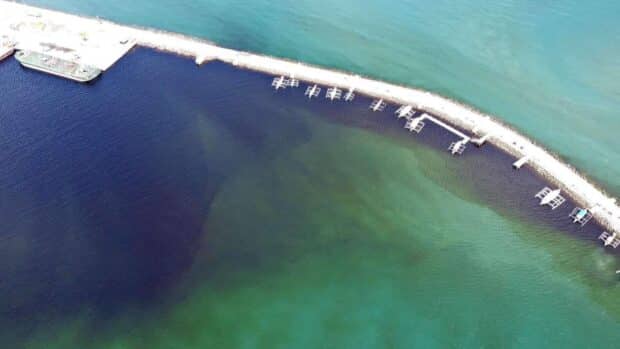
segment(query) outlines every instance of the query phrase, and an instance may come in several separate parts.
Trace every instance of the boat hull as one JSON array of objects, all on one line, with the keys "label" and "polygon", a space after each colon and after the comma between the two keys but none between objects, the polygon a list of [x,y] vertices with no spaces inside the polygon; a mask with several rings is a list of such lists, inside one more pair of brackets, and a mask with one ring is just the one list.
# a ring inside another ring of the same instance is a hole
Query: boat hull
[{"label": "boat hull", "polygon": [[27,68],[46,73],[75,81],[85,83],[93,80],[101,74],[101,70],[93,67],[81,65],[74,62],[64,60],[33,51],[18,51],[15,56],[22,66]]}]

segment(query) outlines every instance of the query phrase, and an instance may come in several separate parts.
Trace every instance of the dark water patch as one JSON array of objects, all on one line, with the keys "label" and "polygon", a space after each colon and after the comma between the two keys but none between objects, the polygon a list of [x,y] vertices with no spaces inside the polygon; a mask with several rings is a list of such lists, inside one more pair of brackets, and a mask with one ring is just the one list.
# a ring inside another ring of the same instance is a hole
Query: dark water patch
[{"label": "dark water patch", "polygon": [[[126,59],[96,84],[85,86],[37,73],[24,71],[12,63],[13,70],[3,71],[3,77],[12,76],[15,80],[4,86],[6,98],[15,102],[6,104],[2,112],[3,120],[1,158],[6,165],[0,171],[2,206],[0,210],[4,227],[2,252],[5,280],[1,291],[8,317],[19,318],[50,309],[62,312],[88,303],[103,311],[110,311],[127,302],[145,302],[167,287],[191,263],[192,242],[197,238],[208,203],[209,193],[213,192],[218,179],[212,176],[209,182],[197,179],[209,170],[208,165],[200,160],[200,142],[191,127],[191,118],[168,118],[167,113],[173,114],[169,107],[161,103],[158,95],[142,88],[143,81],[130,78],[128,71],[142,63],[157,65],[157,56],[146,52],[137,52]],[[168,239],[173,231],[176,239]]]},{"label": "dark water patch", "polygon": [[[3,281],[0,285],[3,319],[26,319],[35,314],[63,314],[91,306],[99,313],[112,313],[129,305],[149,304],[174,285],[191,264],[210,204],[220,185],[242,164],[262,156],[273,156],[280,149],[309,137],[303,125],[292,120],[278,120],[270,108],[252,102],[244,89],[252,90],[257,76],[222,64],[214,64],[196,74],[196,68],[185,59],[139,48],[127,56],[93,85],[83,85],[23,69],[11,59],[0,67],[0,82],[7,102],[0,105],[2,123],[0,147],[0,218],[4,228],[0,234]],[[230,135],[227,143],[209,144],[204,134],[205,128],[215,128]],[[296,137],[280,137],[289,133]]]}]

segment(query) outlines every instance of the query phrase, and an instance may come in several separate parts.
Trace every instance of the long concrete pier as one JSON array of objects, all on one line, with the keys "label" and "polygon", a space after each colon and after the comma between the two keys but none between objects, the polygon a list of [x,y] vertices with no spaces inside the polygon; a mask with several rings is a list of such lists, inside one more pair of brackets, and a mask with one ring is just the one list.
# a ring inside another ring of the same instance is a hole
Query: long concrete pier
[{"label": "long concrete pier", "polygon": [[[556,156],[509,126],[495,118],[448,98],[412,87],[401,86],[348,73],[272,57],[219,47],[206,41],[178,34],[143,28],[130,27],[96,19],[81,17],[10,2],[0,1],[0,13],[12,19],[24,17],[61,23],[71,31],[96,30],[100,37],[107,38],[109,42],[126,42],[130,40],[139,45],[187,56],[195,60],[198,65],[209,60],[219,60],[243,68],[281,76],[293,76],[297,79],[317,84],[344,89],[354,89],[356,92],[402,105],[409,105],[434,116],[461,129],[480,135],[493,134],[489,142],[518,158],[526,157],[529,165],[552,183],[559,187],[583,207],[593,210],[595,219],[610,231],[620,233],[620,208],[614,199],[568,164],[564,163]],[[107,69],[119,57],[115,50],[107,60],[99,56],[95,65]],[[30,31],[27,37],[21,38],[19,32],[9,31],[8,35],[13,35],[20,46],[20,40],[27,40],[29,48],[33,46],[33,35]],[[93,47],[80,48],[85,52],[83,60],[95,55],[91,53]]]}]

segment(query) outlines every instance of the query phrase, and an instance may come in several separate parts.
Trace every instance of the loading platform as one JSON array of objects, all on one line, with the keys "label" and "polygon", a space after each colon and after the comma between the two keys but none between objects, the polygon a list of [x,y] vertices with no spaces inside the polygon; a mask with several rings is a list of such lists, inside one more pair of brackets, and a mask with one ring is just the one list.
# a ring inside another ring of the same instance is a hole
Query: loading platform
[{"label": "loading platform", "polygon": [[559,189],[553,190],[549,187],[545,187],[534,196],[540,200],[539,206],[547,205],[550,206],[553,211],[567,200],[561,195],[561,190]]},{"label": "loading platform", "polygon": [[195,61],[196,65],[200,66],[201,65],[206,62],[213,60],[215,57],[211,56],[213,55],[209,53],[200,53],[196,55]]},{"label": "loading platform", "polygon": [[604,246],[612,246],[613,248],[617,248],[620,244],[620,236],[618,236],[616,232],[612,234],[605,231],[598,238],[604,242]]},{"label": "loading platform", "polygon": [[516,169],[520,169],[523,165],[529,161],[529,156],[525,156],[521,158],[514,162],[512,166]]},{"label": "loading platform", "polygon": [[492,134],[489,133],[484,136],[479,138],[475,138],[471,140],[472,142],[473,143],[477,145],[475,146],[481,147],[486,141],[492,137]]},{"label": "loading platform", "polygon": [[593,215],[590,210],[589,210],[585,208],[575,207],[570,214],[569,217],[573,219],[573,223],[577,223],[583,226],[593,217]]}]

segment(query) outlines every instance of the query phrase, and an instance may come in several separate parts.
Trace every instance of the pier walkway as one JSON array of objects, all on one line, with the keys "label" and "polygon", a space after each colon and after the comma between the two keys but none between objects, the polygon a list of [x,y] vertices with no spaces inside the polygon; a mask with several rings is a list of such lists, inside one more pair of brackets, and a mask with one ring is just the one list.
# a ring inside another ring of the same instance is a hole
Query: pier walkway
[{"label": "pier walkway", "polygon": [[[488,141],[517,158],[526,158],[531,167],[560,188],[583,207],[601,207],[592,215],[611,232],[620,232],[620,208],[615,201],[573,168],[560,160],[554,155],[515,130],[492,117],[460,103],[430,92],[380,81],[344,72],[326,69],[297,62],[219,47],[206,41],[177,34],[119,25],[109,22],[70,15],[11,2],[0,1],[0,13],[11,18],[16,14],[33,13],[60,22],[69,27],[80,28],[96,28],[114,34],[110,42],[122,37],[144,46],[188,56],[200,64],[207,60],[216,59],[243,68],[267,73],[278,76],[293,76],[297,79],[320,85],[347,90],[354,89],[357,93],[424,111],[439,118],[445,123],[476,134],[490,134],[494,135]],[[95,61],[94,57],[83,57]]]},{"label": "pier walkway", "polygon": [[471,141],[470,137],[466,135],[462,132],[450,125],[424,112],[421,116],[414,118],[410,120],[412,126],[417,125],[423,125],[424,120],[429,120],[441,127],[461,138],[464,140]]},{"label": "pier walkway", "polygon": [[[423,113],[422,115],[414,118],[407,116],[408,120],[404,127],[410,131],[418,133],[425,127],[425,120],[429,120],[441,127],[461,138],[462,139],[451,143],[448,149],[453,155],[459,155],[463,153],[466,147],[467,143],[471,140],[469,136],[466,135],[457,129],[450,125],[430,115]],[[409,108],[409,106],[399,108],[397,111],[399,118],[403,115],[413,115],[411,109],[402,109],[405,108]]]}]

